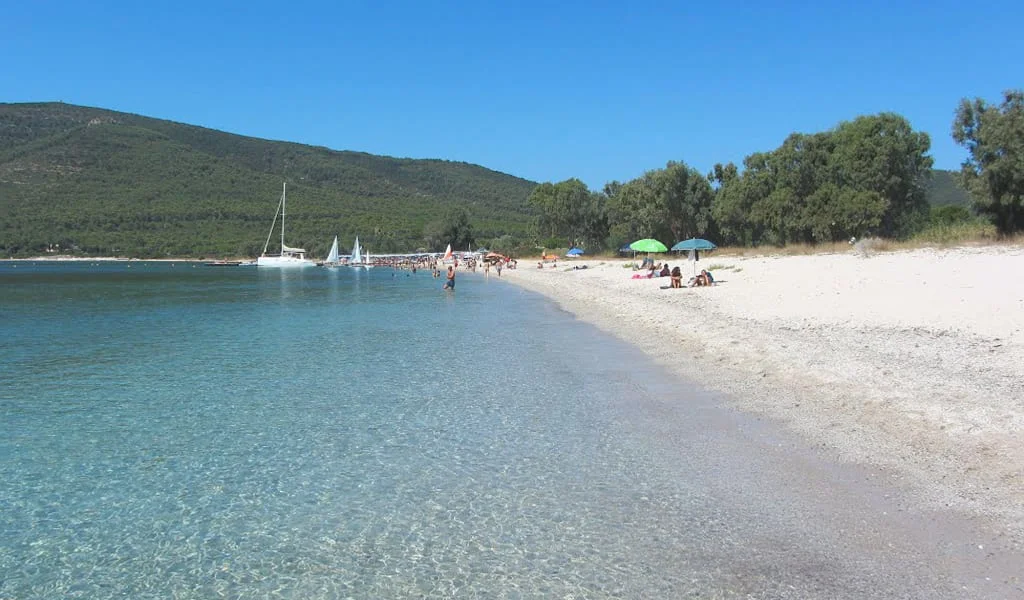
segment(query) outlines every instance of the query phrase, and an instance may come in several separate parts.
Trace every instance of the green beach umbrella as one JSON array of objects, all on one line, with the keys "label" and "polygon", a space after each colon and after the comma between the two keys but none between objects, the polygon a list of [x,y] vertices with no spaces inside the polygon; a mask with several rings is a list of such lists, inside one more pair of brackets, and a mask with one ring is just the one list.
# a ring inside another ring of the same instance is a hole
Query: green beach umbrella
[{"label": "green beach umbrella", "polygon": [[667,252],[667,247],[658,240],[648,238],[635,241],[628,246],[632,249],[641,252],[656,253]]}]

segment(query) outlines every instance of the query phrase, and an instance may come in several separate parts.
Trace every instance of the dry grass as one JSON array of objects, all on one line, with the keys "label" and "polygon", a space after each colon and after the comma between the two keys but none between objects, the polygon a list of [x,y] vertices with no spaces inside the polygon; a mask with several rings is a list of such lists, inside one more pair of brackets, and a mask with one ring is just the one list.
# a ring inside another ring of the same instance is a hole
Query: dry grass
[{"label": "dry grass", "polygon": [[791,244],[783,247],[767,246],[753,248],[743,247],[726,247],[715,250],[715,256],[744,258],[749,257],[812,255],[848,253],[852,251],[865,256],[877,253],[923,249],[928,248],[942,249],[958,247],[1024,247],[1024,233],[1000,238],[996,234],[994,227],[987,224],[966,224],[958,226],[930,228],[907,240],[897,240],[878,238],[866,238],[851,244],[847,242],[839,242],[820,244]]},{"label": "dry grass", "polygon": [[801,243],[782,246],[736,247],[723,247],[714,251],[714,256],[746,258],[751,257],[776,256],[789,256],[846,253],[850,251],[851,245],[847,242],[832,242],[834,243],[812,244]]},{"label": "dry grass", "polygon": [[[817,244],[800,243],[783,246],[737,247],[721,247],[706,255],[710,257],[736,258],[749,258],[771,256],[790,256],[857,253],[864,255],[879,253],[929,248],[978,247],[988,246],[1011,247],[1024,247],[1024,234],[999,238],[992,225],[985,223],[968,223],[958,225],[928,228],[908,240],[896,240],[881,238],[867,238],[858,240],[853,244],[846,241]],[[592,260],[599,259],[614,262],[623,261],[634,262],[633,258],[620,256],[614,251],[605,251],[587,255],[583,257]],[[656,256],[656,260],[686,261],[686,253],[677,255],[671,252]],[[638,263],[643,253],[638,253],[636,263]],[[523,260],[531,259],[524,256]]]}]

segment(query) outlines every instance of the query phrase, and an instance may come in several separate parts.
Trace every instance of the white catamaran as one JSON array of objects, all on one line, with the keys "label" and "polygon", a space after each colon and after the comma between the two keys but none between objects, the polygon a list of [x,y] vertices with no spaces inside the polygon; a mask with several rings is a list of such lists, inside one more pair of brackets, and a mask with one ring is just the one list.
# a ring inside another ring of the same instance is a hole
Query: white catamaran
[{"label": "white catamaran", "polygon": [[[283,188],[280,202],[262,254],[257,260],[257,266],[264,267],[300,267],[315,266],[314,262],[305,258],[306,249],[287,247],[284,240],[284,230],[286,199],[286,181]],[[279,214],[281,219],[281,252],[277,255],[268,255],[267,251]]]},{"label": "white catamaran", "polygon": [[358,236],[356,237],[351,256],[348,264],[350,267],[357,268],[369,269],[373,267],[368,252],[365,257],[359,244]]},{"label": "white catamaran", "polygon": [[332,267],[340,266],[338,239],[335,235],[331,248],[327,257],[323,262],[317,263],[319,265],[317,266]]}]

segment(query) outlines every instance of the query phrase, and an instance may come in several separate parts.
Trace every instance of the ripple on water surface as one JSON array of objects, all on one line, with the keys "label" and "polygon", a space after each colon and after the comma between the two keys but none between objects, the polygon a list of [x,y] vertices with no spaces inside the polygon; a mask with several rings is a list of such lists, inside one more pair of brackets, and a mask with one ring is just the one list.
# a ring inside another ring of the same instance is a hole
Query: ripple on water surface
[{"label": "ripple on water surface", "polygon": [[[636,416],[636,406],[665,396],[699,399],[698,394],[646,367],[634,351],[575,321],[543,301],[498,282],[464,276],[455,294],[444,293],[428,273],[324,271],[280,272],[251,269],[176,269],[166,265],[31,266],[0,273],[5,338],[0,356],[0,598],[107,597],[483,597],[745,597],[752,592],[780,598],[792,592],[793,569],[806,569],[809,557],[764,546],[749,565],[737,564],[734,557],[748,555],[731,515],[714,500],[704,480],[674,477],[671,464],[681,457],[652,442],[659,433]],[[829,566],[819,574],[800,573],[801,594],[831,589]],[[850,594],[867,591],[851,580]]]}]

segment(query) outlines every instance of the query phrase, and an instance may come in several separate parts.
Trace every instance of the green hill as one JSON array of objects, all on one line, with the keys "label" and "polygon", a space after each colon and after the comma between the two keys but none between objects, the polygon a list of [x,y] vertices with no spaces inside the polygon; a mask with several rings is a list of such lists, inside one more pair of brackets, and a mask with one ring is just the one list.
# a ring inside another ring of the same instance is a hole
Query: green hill
[{"label": "green hill", "polygon": [[932,176],[928,184],[926,192],[929,202],[933,207],[953,205],[970,207],[970,200],[967,192],[960,187],[956,180],[958,175],[955,171],[937,170],[932,170]]},{"label": "green hill", "polygon": [[400,159],[248,137],[143,116],[59,103],[35,104],[0,104],[0,256],[39,255],[52,244],[84,254],[154,257],[165,256],[255,256],[261,251],[279,199],[282,180],[288,182],[288,242],[322,256],[336,233],[345,245],[356,235],[375,253],[422,248],[425,225],[440,218],[453,206],[466,208],[478,238],[526,234],[532,213],[525,203],[535,183],[471,164],[437,160]]}]

